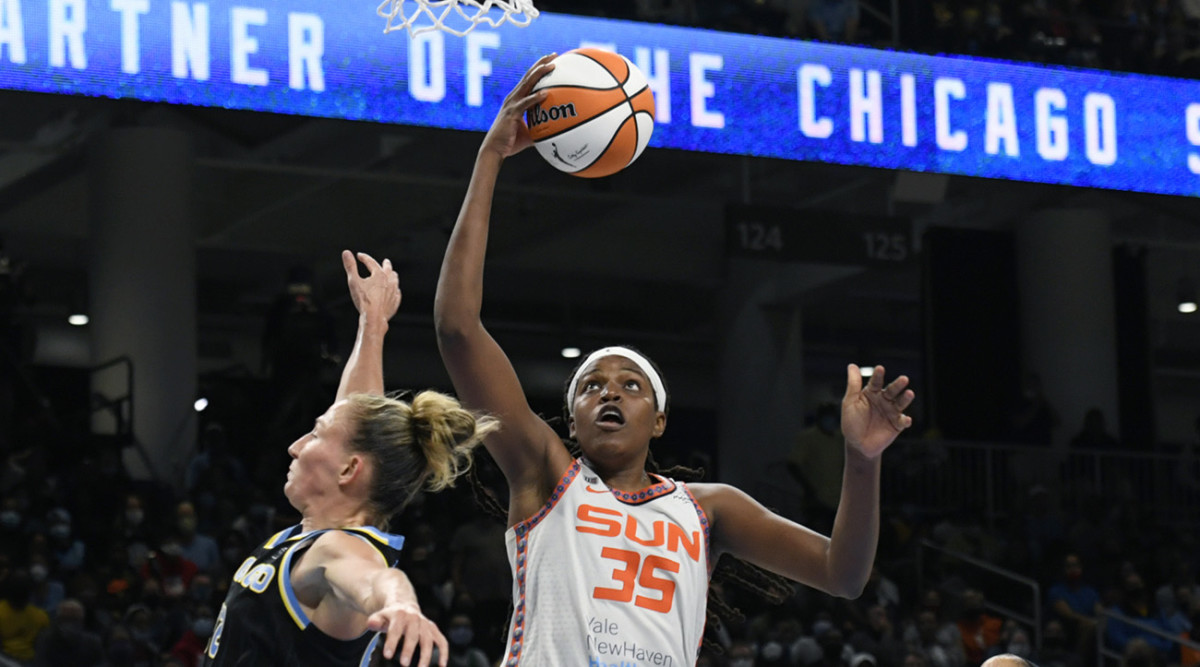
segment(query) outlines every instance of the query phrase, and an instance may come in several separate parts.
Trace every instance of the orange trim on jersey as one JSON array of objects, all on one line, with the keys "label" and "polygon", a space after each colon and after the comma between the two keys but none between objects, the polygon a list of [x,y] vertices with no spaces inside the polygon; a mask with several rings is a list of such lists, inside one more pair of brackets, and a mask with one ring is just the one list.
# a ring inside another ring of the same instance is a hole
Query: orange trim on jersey
[{"label": "orange trim on jersey", "polygon": [[547,502],[535,515],[517,524],[513,527],[519,537],[531,530],[554,508],[581,469],[581,463],[577,458],[563,474]]},{"label": "orange trim on jersey", "polygon": [[681,487],[691,501],[695,508],[701,524],[703,532],[705,544],[705,551],[706,563],[709,577],[711,578],[715,565],[711,555],[710,523],[704,510],[700,504],[695,498],[686,484],[682,484]]},{"label": "orange trim on jersey", "polygon": [[643,504],[661,496],[668,495],[675,490],[676,484],[671,480],[653,473],[648,473],[651,477],[660,480],[657,484],[635,492],[627,492],[610,488],[609,490],[616,499],[624,504],[635,505]]},{"label": "orange trim on jersey", "polygon": [[521,651],[523,646],[523,635],[525,614],[526,564],[529,533],[556,505],[581,470],[581,462],[576,458],[563,474],[547,502],[535,515],[517,524],[513,528],[516,535],[516,556],[515,560],[516,578],[518,585],[518,598],[515,602],[510,631],[511,647],[505,664],[509,667],[514,667],[519,664]]}]

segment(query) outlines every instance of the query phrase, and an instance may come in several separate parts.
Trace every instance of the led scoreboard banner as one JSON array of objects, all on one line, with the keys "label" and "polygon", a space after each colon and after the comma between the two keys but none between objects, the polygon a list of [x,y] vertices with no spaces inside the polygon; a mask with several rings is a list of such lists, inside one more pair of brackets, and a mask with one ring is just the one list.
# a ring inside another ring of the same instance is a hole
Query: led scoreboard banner
[{"label": "led scoreboard banner", "polygon": [[1200,82],[957,57],[939,57],[623,21],[543,14],[527,28],[482,26],[462,38],[440,32],[386,34],[372,3],[284,0],[0,0],[0,88],[84,95],[481,131],[487,130],[505,94],[538,56],[586,45],[608,47],[632,59],[646,74],[656,97],[657,125],[650,146],[1179,195],[1200,195]]}]

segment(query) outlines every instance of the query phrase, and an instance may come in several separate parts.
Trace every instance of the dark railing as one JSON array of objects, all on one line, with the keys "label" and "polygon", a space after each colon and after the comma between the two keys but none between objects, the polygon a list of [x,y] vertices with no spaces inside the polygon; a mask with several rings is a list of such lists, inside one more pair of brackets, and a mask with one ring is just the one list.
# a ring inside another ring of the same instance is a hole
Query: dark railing
[{"label": "dark railing", "polygon": [[1096,651],[1098,667],[1113,667],[1124,664],[1123,656],[1107,645],[1105,630],[1108,623],[1119,622],[1132,626],[1145,633],[1166,640],[1180,647],[1187,647],[1193,650],[1200,651],[1200,643],[1165,631],[1161,628],[1130,618],[1113,609],[1102,609],[1099,614],[1100,620],[1100,630],[1096,634]]},{"label": "dark railing", "polygon": [[115,425],[114,432],[107,434],[96,434],[93,429],[93,435],[107,435],[113,437],[121,448],[130,447],[134,449],[152,479],[159,482],[163,480],[145,449],[134,433],[134,369],[132,357],[126,355],[122,355],[92,367],[88,369],[89,381],[94,384],[98,375],[115,368],[123,372],[123,387],[116,396],[106,396],[93,391],[90,412],[92,417],[102,413],[108,413],[113,417]]},{"label": "dark railing", "polygon": [[134,411],[133,393],[134,389],[134,372],[132,358],[127,355],[123,355],[92,367],[88,369],[89,381],[93,383],[98,375],[109,369],[124,366],[124,385],[123,393],[110,397],[93,392],[90,410],[93,415],[107,411],[113,416],[116,426],[114,435],[132,438]]},{"label": "dark railing", "polygon": [[882,503],[886,507],[917,506],[933,514],[961,515],[967,513],[981,518],[986,526],[993,529],[999,521],[1027,508],[1031,490],[1040,486],[1047,492],[1051,504],[1072,515],[1093,510],[1098,500],[1135,503],[1139,509],[1168,525],[1194,525],[1200,518],[1200,480],[1193,475],[1200,462],[1186,455],[1147,451],[1044,448],[1006,444],[913,439],[896,442],[883,457]]},{"label": "dark railing", "polygon": [[921,539],[916,559],[918,590],[925,590],[925,554],[927,550],[937,552],[943,560],[948,559],[970,566],[994,576],[1010,588],[1029,588],[1030,595],[1020,602],[1028,602],[1028,612],[1020,611],[989,598],[985,603],[987,607],[999,613],[1002,617],[1012,619],[1032,629],[1035,646],[1040,650],[1042,642],[1042,594],[1040,584],[1035,580],[985,561],[965,553],[943,547],[927,539]]}]

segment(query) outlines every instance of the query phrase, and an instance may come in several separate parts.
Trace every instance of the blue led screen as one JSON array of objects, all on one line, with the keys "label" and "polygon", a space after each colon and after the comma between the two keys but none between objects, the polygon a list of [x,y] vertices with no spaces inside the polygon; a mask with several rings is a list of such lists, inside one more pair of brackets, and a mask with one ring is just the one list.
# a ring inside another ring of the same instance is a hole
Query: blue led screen
[{"label": "blue led screen", "polygon": [[486,130],[504,96],[538,56],[591,44],[615,49],[640,65],[655,92],[658,118],[650,146],[1182,195],[1200,195],[1200,82],[954,57],[939,57],[631,22],[543,14],[528,27],[479,28],[465,37],[430,32],[412,40],[405,32],[386,34],[372,2],[355,4],[320,1],[0,0],[0,88],[85,95],[471,130]]}]

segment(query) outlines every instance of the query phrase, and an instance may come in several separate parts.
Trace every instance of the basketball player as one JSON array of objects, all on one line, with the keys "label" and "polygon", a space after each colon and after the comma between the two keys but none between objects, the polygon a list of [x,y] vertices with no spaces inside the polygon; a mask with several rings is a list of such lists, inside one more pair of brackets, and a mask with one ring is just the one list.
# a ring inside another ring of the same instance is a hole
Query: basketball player
[{"label": "basketball player", "polygon": [[468,191],[444,258],[435,301],[435,323],[442,357],[462,403],[498,416],[504,426],[483,441],[507,479],[509,490],[507,545],[514,576],[514,608],[504,664],[555,667],[645,664],[684,666],[695,664],[704,626],[708,579],[718,557],[726,552],[771,571],[837,596],[857,597],[870,575],[878,538],[880,455],[912,421],[903,411],[914,399],[905,376],[885,386],[880,366],[864,388],[860,368],[849,365],[841,415],[847,456],[840,506],[829,538],[774,514],[740,490],[724,484],[682,484],[646,471],[650,442],[666,428],[669,395],[660,373],[648,359],[630,348],[605,348],[588,355],[570,378],[565,398],[569,433],[583,453],[576,459],[549,425],[531,411],[509,359],[480,322],[484,263],[494,186],[503,160],[532,144],[522,114],[544,98],[531,87],[554,67],[548,55],[537,62],[507,97],[479,151]]},{"label": "basketball player", "polygon": [[340,380],[335,402],[288,450],[292,458],[283,492],[303,517],[300,524],[280,532],[258,547],[237,569],[205,653],[204,665],[270,666],[367,664],[381,642],[384,658],[392,659],[401,640],[400,664],[408,666],[419,646],[419,667],[428,666],[436,645],[441,667],[448,663],[447,641],[432,622],[422,614],[409,579],[394,566],[404,538],[379,530],[423,488],[436,491],[449,485],[470,463],[471,448],[497,424],[493,419],[473,416],[450,397],[430,391],[418,393],[409,404],[383,395],[382,348],[388,322],[397,310],[402,297],[389,259],[380,264],[366,254],[357,254],[370,273],[361,278],[354,256],[345,250],[342,257],[352,299],[359,313],[358,335]]}]

